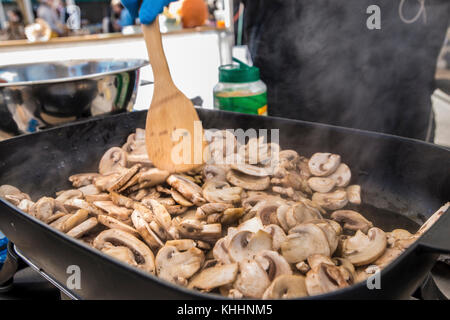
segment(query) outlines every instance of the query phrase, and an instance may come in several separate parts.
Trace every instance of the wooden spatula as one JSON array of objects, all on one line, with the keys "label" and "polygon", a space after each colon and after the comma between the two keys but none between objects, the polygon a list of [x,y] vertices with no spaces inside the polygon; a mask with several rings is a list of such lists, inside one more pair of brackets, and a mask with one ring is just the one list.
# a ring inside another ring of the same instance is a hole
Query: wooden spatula
[{"label": "wooden spatula", "polygon": [[[192,103],[173,83],[163,49],[158,17],[149,25],[142,25],[142,28],[150,62],[154,76],[154,90],[150,108],[147,114],[146,127],[146,147],[149,158],[157,168],[173,172],[184,172],[195,168],[202,164],[203,129],[197,113]],[[173,134],[177,140],[173,141]]]}]

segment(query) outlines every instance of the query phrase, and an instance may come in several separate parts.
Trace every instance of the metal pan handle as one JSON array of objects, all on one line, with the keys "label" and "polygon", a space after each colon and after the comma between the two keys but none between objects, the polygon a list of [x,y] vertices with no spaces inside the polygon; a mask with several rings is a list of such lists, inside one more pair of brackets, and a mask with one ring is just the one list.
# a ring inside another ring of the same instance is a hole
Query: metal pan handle
[{"label": "metal pan handle", "polygon": [[426,251],[431,252],[446,254],[450,254],[450,209],[448,209],[446,213],[445,213],[431,226],[429,230],[422,235],[418,240],[419,247]]}]

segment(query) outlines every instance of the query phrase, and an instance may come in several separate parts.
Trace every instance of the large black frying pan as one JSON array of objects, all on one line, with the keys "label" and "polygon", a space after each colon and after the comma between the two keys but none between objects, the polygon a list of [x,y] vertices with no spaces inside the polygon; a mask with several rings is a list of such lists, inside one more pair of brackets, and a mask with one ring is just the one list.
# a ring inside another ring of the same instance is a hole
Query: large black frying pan
[{"label": "large black frying pan", "polygon": [[[281,147],[297,150],[300,154],[308,156],[315,152],[322,151],[338,153],[351,168],[353,174],[352,183],[362,184],[364,205],[358,209],[379,227],[388,231],[400,227],[415,232],[420,224],[444,203],[450,199],[450,151],[433,145],[409,139],[312,123],[205,110],[198,110],[205,128],[232,128],[279,129]],[[78,265],[81,271],[81,287],[70,291],[75,297],[93,299],[139,299],[208,298],[216,296],[188,290],[168,283],[115,260],[51,228],[4,201],[0,201],[0,228],[29,260],[64,287],[70,275],[69,265]],[[128,135],[138,127],[144,128],[145,112],[137,112],[96,119],[11,139],[0,143],[0,184],[11,184],[30,194],[34,200],[41,196],[54,194],[57,190],[70,188],[67,178],[72,174],[97,170],[99,159],[108,148],[124,144]],[[447,213],[422,237],[396,260],[381,272],[381,289],[368,289],[366,282],[313,298],[350,299],[407,298],[422,282],[432,267],[439,253],[450,253],[450,213]]]}]

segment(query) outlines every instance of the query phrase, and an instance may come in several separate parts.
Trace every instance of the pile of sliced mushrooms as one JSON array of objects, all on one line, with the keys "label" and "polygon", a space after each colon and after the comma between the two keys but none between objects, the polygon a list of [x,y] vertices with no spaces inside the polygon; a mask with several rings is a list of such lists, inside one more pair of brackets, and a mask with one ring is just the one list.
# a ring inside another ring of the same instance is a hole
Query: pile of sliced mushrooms
[{"label": "pile of sliced mushrooms", "polygon": [[[255,137],[242,146],[226,131],[217,131],[211,137],[209,146],[210,160],[196,171],[180,174],[170,174],[154,167],[147,157],[145,143],[145,130],[137,129],[123,146],[110,148],[100,160],[98,173],[80,173],[69,177],[73,189],[58,191],[54,197],[42,197],[35,202],[14,186],[6,185],[0,186],[0,196],[34,217],[114,258],[176,284],[190,288],[234,298],[261,298],[265,299],[294,298],[321,294],[349,286],[369,277],[377,265],[381,269],[398,256],[427,229],[432,222],[427,222],[415,235],[401,229],[386,232],[376,227],[359,212],[346,208],[350,203],[354,207],[361,203],[361,189],[359,185],[350,185],[351,171],[338,154],[315,153],[309,159],[292,150],[280,150],[280,146]],[[234,156],[242,161],[229,164],[218,164],[217,158]],[[443,207],[433,216],[435,220],[447,209]],[[256,154],[250,150],[266,150]]]}]

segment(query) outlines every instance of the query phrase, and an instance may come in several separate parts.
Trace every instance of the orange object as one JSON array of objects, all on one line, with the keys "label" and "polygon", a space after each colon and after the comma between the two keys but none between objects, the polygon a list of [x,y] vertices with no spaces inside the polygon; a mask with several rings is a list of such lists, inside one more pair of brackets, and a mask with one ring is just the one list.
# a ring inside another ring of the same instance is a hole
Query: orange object
[{"label": "orange object", "polygon": [[217,28],[225,28],[225,21],[223,20],[218,20],[216,23]]},{"label": "orange object", "polygon": [[181,7],[180,13],[183,27],[186,28],[191,28],[204,25],[207,18],[208,14],[207,6],[204,0],[184,0]]}]

